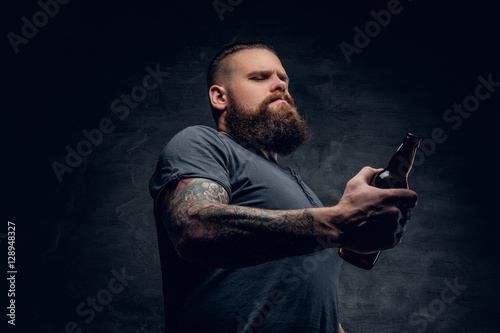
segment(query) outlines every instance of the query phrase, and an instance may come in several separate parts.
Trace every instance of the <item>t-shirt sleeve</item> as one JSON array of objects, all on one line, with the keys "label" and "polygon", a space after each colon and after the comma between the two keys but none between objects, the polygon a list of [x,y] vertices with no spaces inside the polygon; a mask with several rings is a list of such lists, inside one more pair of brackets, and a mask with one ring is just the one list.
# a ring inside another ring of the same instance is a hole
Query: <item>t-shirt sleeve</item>
[{"label": "t-shirt sleeve", "polygon": [[204,178],[212,180],[223,186],[231,198],[231,190],[228,165],[228,150],[216,131],[207,127],[194,126],[189,127],[175,135],[163,150],[160,155],[155,172],[151,178],[149,184],[150,193],[155,202],[164,188],[172,182],[187,178]]}]

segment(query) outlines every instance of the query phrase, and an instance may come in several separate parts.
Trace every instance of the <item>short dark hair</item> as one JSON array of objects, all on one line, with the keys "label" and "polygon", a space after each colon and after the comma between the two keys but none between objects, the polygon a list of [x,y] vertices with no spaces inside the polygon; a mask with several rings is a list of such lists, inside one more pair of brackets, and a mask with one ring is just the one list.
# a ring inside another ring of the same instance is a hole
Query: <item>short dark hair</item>
[{"label": "short dark hair", "polygon": [[207,81],[208,89],[215,84],[220,84],[223,77],[229,77],[231,74],[231,68],[225,64],[225,60],[230,56],[236,53],[244,50],[255,49],[265,49],[273,53],[278,56],[274,48],[270,45],[264,42],[247,42],[245,43],[236,43],[230,44],[224,47],[212,60],[208,68],[207,77]]}]

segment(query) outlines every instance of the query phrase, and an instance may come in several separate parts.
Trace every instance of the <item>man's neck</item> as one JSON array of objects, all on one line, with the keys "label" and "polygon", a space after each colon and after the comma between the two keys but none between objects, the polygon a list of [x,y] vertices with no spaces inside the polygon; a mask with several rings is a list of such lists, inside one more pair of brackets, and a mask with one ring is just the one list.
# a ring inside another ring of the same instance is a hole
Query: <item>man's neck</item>
[{"label": "man's neck", "polygon": [[255,147],[250,145],[246,145],[239,141],[228,133],[228,132],[223,130],[219,130],[219,132],[224,134],[230,137],[241,145],[246,148],[253,148],[253,150],[259,153],[264,157],[272,162],[276,163],[276,164],[280,165],[277,159],[277,153],[270,151],[262,149],[258,149]]},{"label": "man's neck", "polygon": [[279,163],[277,159],[277,153],[271,152],[264,150],[260,150],[261,154],[266,158],[275,163],[279,165]]}]

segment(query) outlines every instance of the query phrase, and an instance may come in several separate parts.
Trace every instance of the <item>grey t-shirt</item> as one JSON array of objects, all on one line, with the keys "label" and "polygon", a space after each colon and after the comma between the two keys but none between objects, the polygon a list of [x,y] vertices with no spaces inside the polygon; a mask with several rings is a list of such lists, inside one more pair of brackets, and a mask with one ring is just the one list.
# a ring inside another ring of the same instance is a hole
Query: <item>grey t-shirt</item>
[{"label": "grey t-shirt", "polygon": [[[162,152],[155,172],[150,181],[150,192],[155,202],[155,211],[162,268],[165,309],[166,332],[321,332],[338,332],[337,311],[337,286],[341,260],[334,249],[323,249],[313,254],[286,258],[254,266],[236,269],[208,268],[184,261],[177,256],[160,220],[156,215],[156,202],[162,191],[169,184],[184,178],[205,178],[216,182],[225,188],[230,197],[230,204],[271,209],[291,209],[321,207],[321,202],[292,168],[284,168],[256,153],[243,147],[226,135],[206,126],[192,126],[174,136]],[[323,248],[324,244],[319,243],[317,248]]]}]

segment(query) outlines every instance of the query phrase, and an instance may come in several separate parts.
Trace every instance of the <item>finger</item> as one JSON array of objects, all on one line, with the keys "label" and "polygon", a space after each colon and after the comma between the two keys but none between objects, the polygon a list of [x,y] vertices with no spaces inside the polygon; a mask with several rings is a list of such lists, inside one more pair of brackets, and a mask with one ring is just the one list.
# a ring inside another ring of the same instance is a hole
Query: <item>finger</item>
[{"label": "finger", "polygon": [[400,233],[405,231],[407,223],[408,222],[403,219],[402,219],[398,225],[398,227],[396,231],[396,233]]},{"label": "finger", "polygon": [[372,178],[378,173],[382,171],[384,169],[376,169],[366,166],[362,168],[355,177],[359,177],[359,178],[367,183],[371,182]]},{"label": "finger", "polygon": [[406,209],[412,208],[416,206],[418,200],[418,196],[417,193],[411,190],[407,189],[389,189],[386,191],[390,191],[390,196],[397,202],[397,206],[400,208],[408,208]]},{"label": "finger", "polygon": [[399,232],[401,233],[397,233],[395,236],[395,244],[392,246],[394,247],[400,243],[402,241],[403,237],[403,232]]},{"label": "finger", "polygon": [[411,217],[411,210],[409,209],[401,209],[402,217],[400,221],[401,226],[402,225],[405,225],[410,221]]},{"label": "finger", "polygon": [[382,237],[380,237],[380,241],[379,246],[383,249],[389,249],[395,247],[400,241],[402,237],[403,233],[402,232],[399,232],[391,234],[386,234]]}]

